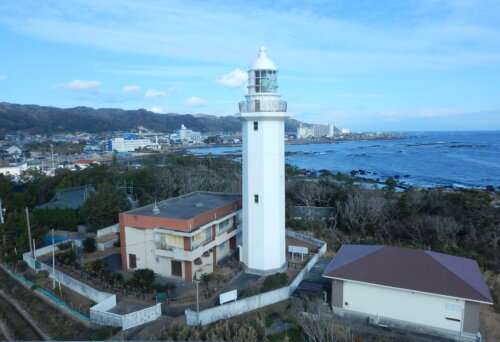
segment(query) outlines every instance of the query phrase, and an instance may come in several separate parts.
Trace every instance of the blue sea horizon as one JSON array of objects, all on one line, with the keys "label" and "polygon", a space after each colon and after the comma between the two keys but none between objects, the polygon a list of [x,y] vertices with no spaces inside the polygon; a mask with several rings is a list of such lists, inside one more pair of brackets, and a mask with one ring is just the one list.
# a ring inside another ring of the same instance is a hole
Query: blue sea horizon
[{"label": "blue sea horizon", "polygon": [[[286,144],[286,162],[291,165],[308,170],[329,170],[333,172],[349,173],[354,170],[362,170],[366,172],[365,177],[375,179],[383,180],[389,177],[395,177],[409,185],[424,187],[447,186],[474,188],[483,188],[489,186],[500,187],[500,131],[422,131],[418,132],[404,132],[405,138],[390,140],[371,140],[341,141],[325,144]],[[219,155],[241,153],[241,147],[190,148],[189,152],[196,155],[214,154]]]}]

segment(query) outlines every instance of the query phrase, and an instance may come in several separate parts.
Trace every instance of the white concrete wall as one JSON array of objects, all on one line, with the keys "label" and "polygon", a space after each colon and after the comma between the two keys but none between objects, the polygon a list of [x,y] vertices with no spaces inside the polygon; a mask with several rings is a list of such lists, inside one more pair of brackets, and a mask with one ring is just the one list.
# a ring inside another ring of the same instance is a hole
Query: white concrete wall
[{"label": "white concrete wall", "polygon": [[[38,270],[43,270],[48,272],[50,278],[54,279],[69,288],[83,296],[97,303],[101,302],[107,298],[112,295],[111,293],[103,292],[96,289],[56,269],[54,275],[52,267],[46,264],[39,262],[38,265]],[[29,252],[23,254],[23,259],[27,264],[27,265],[33,269],[35,269],[35,263]]]},{"label": "white concrete wall", "polygon": [[[326,252],[327,244],[321,241],[322,244],[317,254],[312,257],[303,269],[302,269],[288,286],[232,302],[200,311],[199,314],[189,309],[185,311],[186,321],[187,325],[204,325],[212,323],[222,319],[226,319],[249,312],[254,310],[286,300],[291,296],[302,281],[306,275],[317,262],[320,256]],[[295,233],[295,237],[299,238],[304,237],[302,234]]]},{"label": "white concrete wall", "polygon": [[[464,301],[440,296],[431,295],[398,289],[344,281],[343,298],[343,309],[389,318],[460,332],[463,318]],[[447,317],[458,318],[461,322],[457,322],[445,319]]]},{"label": "white concrete wall", "polygon": [[116,234],[120,232],[120,229],[119,224],[115,224],[110,226],[97,230],[96,235],[97,238],[112,234]]},{"label": "white concrete wall", "polygon": [[[94,323],[101,325],[107,325],[120,327],[124,330],[147,323],[151,321],[155,320],[161,316],[161,304],[157,304],[153,306],[124,315],[115,314],[107,311],[117,305],[117,300],[115,294],[100,291],[56,269],[54,274],[52,267],[43,263],[39,263],[39,269],[48,271],[50,277],[54,278],[62,284],[83,296],[97,303],[90,308],[90,320]],[[23,259],[31,268],[35,269],[35,261],[29,252],[23,254]],[[43,255],[48,253],[47,251],[52,249],[52,245],[35,251],[35,255]]]},{"label": "white concrete wall", "polygon": [[122,329],[125,330],[153,321],[159,318],[162,314],[161,309],[161,304],[157,303],[156,305],[146,308],[142,310],[136,311],[122,316]]},{"label": "white concrete wall", "polygon": [[[266,115],[281,115],[285,113],[256,113],[256,118],[246,117],[242,120],[243,140],[243,253],[242,260],[248,268],[264,272],[277,269],[283,266],[286,262],[285,239],[285,192],[284,129],[284,117],[267,118]],[[259,195],[259,203],[255,203],[253,195]],[[258,130],[254,131],[254,121],[258,121]]]},{"label": "white concrete wall", "polygon": [[188,325],[206,325],[221,319],[227,319],[265,306],[274,304],[289,298],[290,293],[288,287],[285,287],[267,292],[240,300],[201,311],[199,315],[199,321],[197,318],[197,313],[188,309],[185,311],[186,319]]},{"label": "white concrete wall", "polygon": [[97,242],[96,244],[97,250],[102,251],[112,248],[119,239],[117,235],[116,238],[113,239],[105,242]]}]

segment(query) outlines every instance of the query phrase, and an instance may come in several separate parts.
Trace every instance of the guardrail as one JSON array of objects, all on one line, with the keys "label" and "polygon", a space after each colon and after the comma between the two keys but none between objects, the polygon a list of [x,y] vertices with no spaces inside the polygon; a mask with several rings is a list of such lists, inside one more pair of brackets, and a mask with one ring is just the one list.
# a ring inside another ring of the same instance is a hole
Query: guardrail
[{"label": "guardrail", "polygon": [[264,99],[262,100],[253,100],[243,101],[239,102],[239,107],[240,113],[259,112],[287,112],[287,102],[282,100],[272,99]]}]

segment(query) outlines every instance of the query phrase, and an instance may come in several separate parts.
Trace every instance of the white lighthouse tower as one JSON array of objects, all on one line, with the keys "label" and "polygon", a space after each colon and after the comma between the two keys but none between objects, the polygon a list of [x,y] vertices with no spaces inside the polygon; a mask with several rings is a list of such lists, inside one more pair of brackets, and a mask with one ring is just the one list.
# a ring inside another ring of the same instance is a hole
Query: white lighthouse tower
[{"label": "white lighthouse tower", "polygon": [[268,58],[265,47],[261,47],[257,58],[248,71],[248,92],[246,96],[246,100],[239,103],[240,115],[242,122],[243,146],[243,240],[242,261],[245,265],[247,272],[258,274],[270,274],[286,269],[285,223],[285,174],[284,151],[284,121],[287,116],[286,111],[287,105],[278,92],[277,71],[275,64]]}]

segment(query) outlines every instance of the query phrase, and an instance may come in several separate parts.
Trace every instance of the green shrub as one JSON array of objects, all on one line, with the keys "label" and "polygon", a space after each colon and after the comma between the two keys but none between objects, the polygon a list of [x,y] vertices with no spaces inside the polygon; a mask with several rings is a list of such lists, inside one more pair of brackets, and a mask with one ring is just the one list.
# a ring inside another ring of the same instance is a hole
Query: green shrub
[{"label": "green shrub", "polygon": [[89,262],[85,267],[89,273],[96,274],[94,275],[99,275],[104,272],[104,271],[106,268],[106,263],[102,260],[94,260],[96,261]]},{"label": "green shrub", "polygon": [[71,242],[67,241],[69,242],[65,242],[57,245],[57,246],[61,251],[63,250],[67,250],[72,248],[72,242]]},{"label": "green shrub", "polygon": [[91,253],[95,251],[96,251],[96,242],[94,238],[90,237],[87,237],[83,242],[83,247],[85,252],[87,253]]},{"label": "green shrub", "polygon": [[173,283],[168,283],[162,284],[158,283],[154,283],[151,288],[157,292],[167,292],[176,288],[176,285]]},{"label": "green shrub", "polygon": [[269,276],[265,279],[261,287],[261,292],[265,292],[273,290],[282,287],[286,286],[288,283],[288,277],[286,273],[278,273]]},{"label": "green shrub", "polygon": [[149,269],[142,269],[134,271],[132,278],[128,280],[127,284],[135,288],[143,291],[150,292],[153,290],[153,284],[155,279],[155,275],[153,271]]},{"label": "green shrub", "polygon": [[73,250],[69,250],[64,252],[56,254],[56,259],[59,263],[67,265],[74,265],[76,261],[76,255],[74,251]]}]

